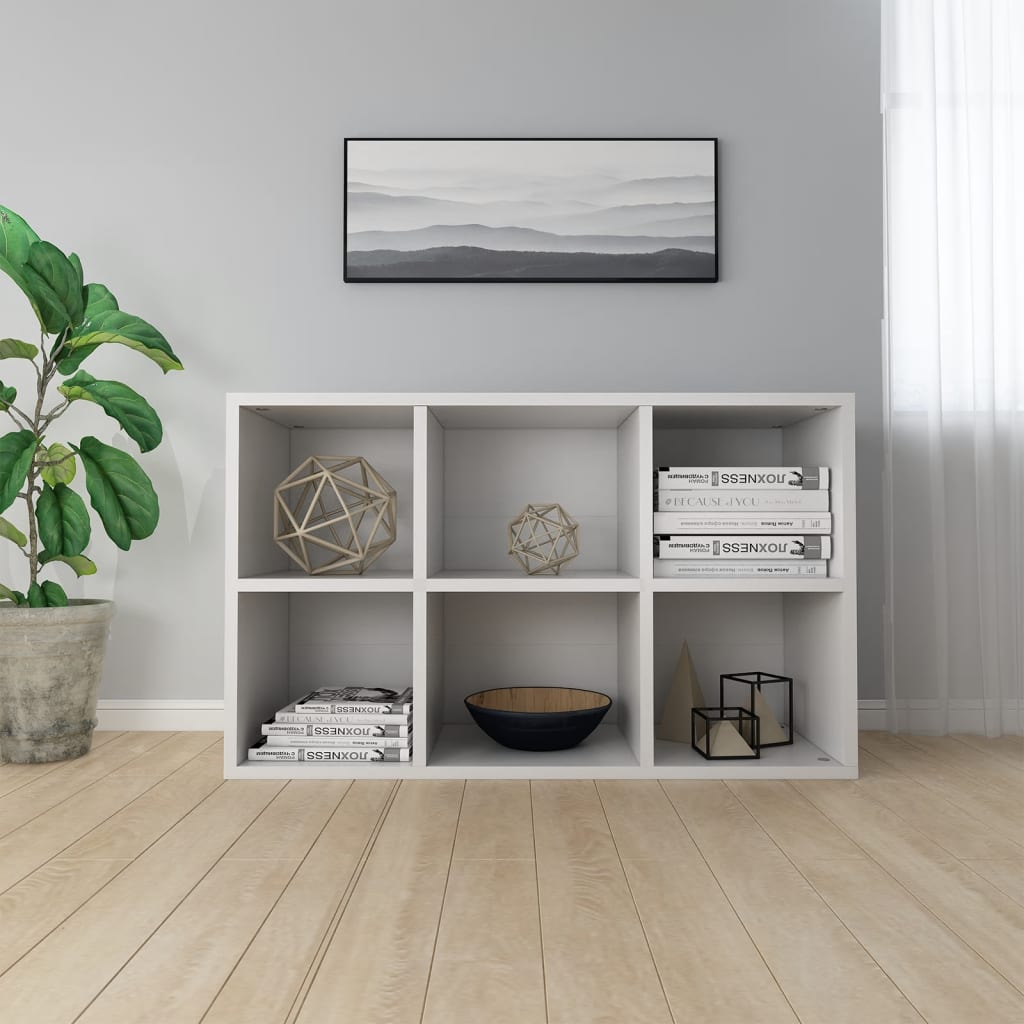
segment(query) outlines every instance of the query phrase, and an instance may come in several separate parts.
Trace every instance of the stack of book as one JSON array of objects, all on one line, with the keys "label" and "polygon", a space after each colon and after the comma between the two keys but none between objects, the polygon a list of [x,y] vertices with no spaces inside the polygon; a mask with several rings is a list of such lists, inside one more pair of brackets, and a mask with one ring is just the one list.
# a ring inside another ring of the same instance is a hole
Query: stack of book
[{"label": "stack of book", "polygon": [[412,690],[353,686],[317,690],[287,705],[262,724],[262,737],[248,752],[249,759],[258,761],[407,762],[411,760],[412,744]]},{"label": "stack of book", "polygon": [[826,577],[831,553],[830,473],[827,467],[661,467],[654,472],[654,576],[662,578],[709,577]]}]

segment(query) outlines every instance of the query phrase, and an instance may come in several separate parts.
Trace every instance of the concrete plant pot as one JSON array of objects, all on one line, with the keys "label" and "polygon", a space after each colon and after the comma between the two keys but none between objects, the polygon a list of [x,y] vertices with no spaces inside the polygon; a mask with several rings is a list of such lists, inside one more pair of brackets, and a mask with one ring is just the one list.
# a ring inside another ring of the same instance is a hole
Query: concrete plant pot
[{"label": "concrete plant pot", "polygon": [[58,761],[80,757],[89,751],[96,721],[96,708],[110,623],[116,607],[112,601],[74,600],[66,607],[30,608],[4,604],[0,608],[0,760],[22,763]]}]

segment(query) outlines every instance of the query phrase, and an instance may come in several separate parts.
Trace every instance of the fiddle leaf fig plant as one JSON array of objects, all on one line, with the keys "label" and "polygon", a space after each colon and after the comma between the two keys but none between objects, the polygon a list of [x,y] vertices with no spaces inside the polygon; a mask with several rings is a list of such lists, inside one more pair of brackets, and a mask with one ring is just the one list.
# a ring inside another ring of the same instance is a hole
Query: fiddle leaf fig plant
[{"label": "fiddle leaf fig plant", "polygon": [[[53,438],[54,426],[73,403],[87,401],[114,420],[143,453],[156,449],[162,438],[162,423],[152,406],[128,385],[94,377],[80,366],[102,345],[122,345],[147,357],[165,372],[184,369],[163,335],[147,321],[122,310],[106,285],[84,282],[81,259],[44,240],[16,213],[0,205],[0,268],[26,295],[41,327],[39,345],[12,338],[0,338],[0,414],[12,420],[14,429],[0,436],[0,540],[14,544],[27,559],[28,586],[24,592],[0,583],[0,598],[29,607],[55,607],[69,604],[65,590],[54,580],[40,580],[40,573],[55,562],[69,566],[79,577],[96,573],[96,564],[84,553],[91,539],[92,519],[80,492],[72,487],[82,469],[88,499],[105,532],[122,551],[154,533],[159,517],[159,502],[150,480],[133,456],[90,435],[74,441]],[[5,381],[7,365],[31,381],[19,402],[19,390]],[[3,516],[19,501],[23,504],[28,533]],[[33,381],[25,363],[32,365]]]}]

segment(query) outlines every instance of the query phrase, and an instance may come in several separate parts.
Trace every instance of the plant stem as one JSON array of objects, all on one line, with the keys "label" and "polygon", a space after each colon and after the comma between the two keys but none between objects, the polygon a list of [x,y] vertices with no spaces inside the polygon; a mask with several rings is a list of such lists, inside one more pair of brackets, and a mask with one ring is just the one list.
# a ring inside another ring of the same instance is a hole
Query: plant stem
[{"label": "plant stem", "polygon": [[[41,469],[45,462],[34,455],[28,474],[25,491],[25,498],[28,512],[30,585],[36,583],[39,571],[39,541],[35,510],[36,495],[42,492],[36,482]],[[44,417],[43,408],[48,387],[56,371],[56,361],[51,357],[46,357],[45,350],[41,345],[42,359],[42,367],[36,367],[37,375],[37,398],[33,417],[29,425],[40,443],[48,424],[64,410],[59,406]],[[56,348],[64,343],[62,335]]]}]

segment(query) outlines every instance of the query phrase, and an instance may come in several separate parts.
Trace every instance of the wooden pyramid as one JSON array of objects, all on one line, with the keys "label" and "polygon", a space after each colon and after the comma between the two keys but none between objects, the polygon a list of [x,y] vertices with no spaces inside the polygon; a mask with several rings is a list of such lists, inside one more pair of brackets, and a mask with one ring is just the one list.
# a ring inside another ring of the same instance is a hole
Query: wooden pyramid
[{"label": "wooden pyramid", "polygon": [[785,744],[788,740],[788,736],[760,691],[753,687],[753,701],[750,710],[759,717],[759,741],[762,746],[769,744]]},{"label": "wooden pyramid", "polygon": [[711,725],[708,745],[710,757],[749,757],[753,755],[753,750],[739,733],[732,721],[719,721]]},{"label": "wooden pyramid", "polygon": [[[689,743],[691,739],[691,708],[706,706],[687,642],[683,642],[671,688],[656,730],[656,738],[664,740]],[[699,721],[697,739],[704,735]]]}]

